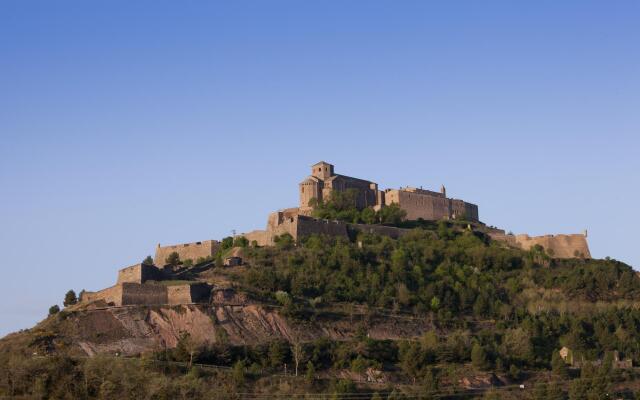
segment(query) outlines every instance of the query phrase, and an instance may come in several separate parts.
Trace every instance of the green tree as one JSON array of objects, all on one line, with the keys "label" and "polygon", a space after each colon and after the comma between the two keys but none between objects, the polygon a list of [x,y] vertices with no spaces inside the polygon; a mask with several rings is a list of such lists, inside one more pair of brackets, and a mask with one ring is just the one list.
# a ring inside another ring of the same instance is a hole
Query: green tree
[{"label": "green tree", "polygon": [[552,355],[551,364],[552,370],[555,375],[560,378],[564,379],[568,377],[568,371],[567,366],[565,362],[560,355],[558,351],[554,351]]},{"label": "green tree", "polygon": [[533,399],[536,400],[547,400],[548,393],[547,389],[547,385],[543,382],[539,382],[541,383],[537,383],[534,387],[533,394]]},{"label": "green tree", "polygon": [[375,224],[377,221],[377,217],[376,213],[372,208],[368,207],[366,208],[365,208],[361,211],[360,216],[361,220],[366,224]]},{"label": "green tree", "polygon": [[149,266],[154,265],[154,261],[152,257],[149,254],[142,262],[143,265],[147,265]]},{"label": "green tree", "polygon": [[57,314],[59,311],[60,313],[60,307],[58,305],[54,305],[49,308],[48,315],[51,316]]},{"label": "green tree", "polygon": [[236,387],[239,387],[243,385],[245,381],[245,367],[244,362],[240,360],[235,363],[233,367],[232,374],[233,380]]},{"label": "green tree", "polygon": [[310,383],[314,381],[315,380],[315,376],[316,370],[315,372],[315,367],[312,361],[308,361],[306,365],[306,369],[305,376],[306,380]]},{"label": "green tree", "polygon": [[223,238],[221,245],[222,249],[228,249],[232,247],[233,247],[233,243],[234,241],[233,237],[229,237],[231,236]]},{"label": "green tree", "polygon": [[234,241],[233,245],[236,247],[247,247],[249,244],[249,240],[247,239],[243,236],[239,236],[235,238]]},{"label": "green tree", "polygon": [[471,352],[471,358],[473,366],[481,370],[485,370],[489,368],[489,364],[487,355],[485,349],[478,343],[474,343]]},{"label": "green tree", "polygon": [[277,248],[283,250],[289,250],[293,248],[295,244],[295,241],[291,235],[287,233],[283,234],[275,237],[274,240],[275,243]]},{"label": "green tree", "polygon": [[76,294],[73,290],[69,290],[65,295],[64,299],[63,304],[66,307],[73,305],[77,303],[77,298]]},{"label": "green tree", "polygon": [[398,225],[406,218],[406,211],[402,209],[395,203],[381,208],[378,213],[379,213],[378,218],[381,224]]},{"label": "green tree", "polygon": [[165,262],[167,265],[174,266],[174,267],[180,264],[180,257],[178,253],[177,252],[173,252],[169,254],[169,255],[165,260]]},{"label": "green tree", "polygon": [[269,361],[272,368],[279,368],[283,366],[285,358],[285,350],[282,343],[278,341],[275,341],[270,344],[269,349]]},{"label": "green tree", "polygon": [[566,395],[561,386],[559,383],[555,381],[548,385],[547,390],[546,400],[564,400],[566,399]]}]

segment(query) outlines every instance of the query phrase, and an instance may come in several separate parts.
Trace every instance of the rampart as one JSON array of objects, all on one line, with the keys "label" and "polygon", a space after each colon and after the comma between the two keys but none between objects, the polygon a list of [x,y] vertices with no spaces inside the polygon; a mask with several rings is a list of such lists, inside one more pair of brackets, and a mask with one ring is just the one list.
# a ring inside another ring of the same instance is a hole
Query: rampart
[{"label": "rampart", "polygon": [[210,286],[205,283],[201,283],[197,284],[167,286],[168,304],[183,304],[209,302],[211,291]]},{"label": "rampart", "polygon": [[270,246],[275,244],[275,237],[285,234],[289,234],[296,241],[314,234],[333,236],[337,236],[348,237],[350,231],[355,231],[373,233],[398,238],[409,230],[399,228],[380,225],[352,224],[340,221],[319,219],[314,218],[303,215],[296,215],[289,217],[283,218],[281,212],[278,212],[270,214],[266,230],[253,231],[239,236],[243,236],[251,242],[255,240],[259,246]]},{"label": "rampart", "polygon": [[122,298],[121,305],[159,305],[168,304],[167,287],[162,285],[130,283],[126,282],[121,284],[122,286]]},{"label": "rampart", "polygon": [[162,274],[160,270],[154,266],[142,264],[137,264],[132,266],[122,269],[118,271],[118,276],[117,283],[131,282],[132,283],[143,283],[149,280],[159,280],[162,278]]},{"label": "rampart", "polygon": [[182,304],[201,303],[208,302],[211,294],[211,287],[205,283],[197,283],[171,286],[167,286],[160,284],[142,284],[130,282],[119,283],[112,287],[95,292],[82,292],[80,301],[88,303],[102,300],[108,305],[116,306],[137,305],[164,305],[168,304],[175,305]]},{"label": "rampart", "polygon": [[526,234],[515,235],[507,234],[502,230],[497,229],[493,229],[487,232],[492,239],[504,242],[511,246],[525,250],[529,250],[537,245],[541,245],[549,255],[555,258],[572,258],[576,257],[591,258],[587,238],[585,234],[567,234],[547,235],[532,237]]},{"label": "rampart", "polygon": [[518,245],[525,250],[528,250],[536,245],[541,245],[550,256],[558,258],[571,258],[576,257],[591,258],[586,236],[582,234],[569,234],[547,235],[534,237],[525,234],[521,235],[516,235],[515,239]]},{"label": "rampart", "polygon": [[92,302],[101,300],[105,302],[107,305],[112,304],[118,306],[122,306],[122,285],[118,284],[117,285],[95,292],[82,291],[80,298],[80,302]]},{"label": "rampart", "polygon": [[158,266],[162,266],[166,265],[166,259],[171,253],[176,252],[182,261],[190,259],[194,262],[201,258],[213,257],[220,246],[220,242],[213,240],[206,240],[197,242],[166,246],[157,246],[154,259],[154,264]]}]

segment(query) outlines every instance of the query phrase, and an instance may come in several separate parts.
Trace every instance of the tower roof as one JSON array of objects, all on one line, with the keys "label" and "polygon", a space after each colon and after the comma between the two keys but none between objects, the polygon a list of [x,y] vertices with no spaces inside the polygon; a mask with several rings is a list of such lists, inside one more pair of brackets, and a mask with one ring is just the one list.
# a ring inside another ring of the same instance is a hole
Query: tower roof
[{"label": "tower roof", "polygon": [[333,166],[334,165],[324,161],[320,161],[312,165],[312,167],[319,165],[329,165]]}]

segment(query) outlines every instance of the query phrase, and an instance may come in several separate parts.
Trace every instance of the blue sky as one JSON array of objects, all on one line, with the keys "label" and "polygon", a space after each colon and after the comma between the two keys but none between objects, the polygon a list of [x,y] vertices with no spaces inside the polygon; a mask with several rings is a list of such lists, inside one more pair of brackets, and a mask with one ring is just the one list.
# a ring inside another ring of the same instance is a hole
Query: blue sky
[{"label": "blue sky", "polygon": [[241,232],[265,226],[268,211],[297,204],[297,183],[307,175],[310,165],[322,159],[336,164],[336,172],[377,181],[383,187],[418,185],[436,189],[444,182],[449,194],[478,204],[482,221],[522,234],[571,233],[588,229],[593,257],[609,256],[640,267],[637,233],[640,222],[636,205],[640,194],[640,1],[543,1],[533,2],[487,1],[217,2],[121,1],[99,2],[73,1],[40,2],[19,0],[0,2],[0,255],[0,335],[33,325],[71,288],[94,290],[114,284],[117,269],[141,261],[157,245],[224,237],[233,229]]}]

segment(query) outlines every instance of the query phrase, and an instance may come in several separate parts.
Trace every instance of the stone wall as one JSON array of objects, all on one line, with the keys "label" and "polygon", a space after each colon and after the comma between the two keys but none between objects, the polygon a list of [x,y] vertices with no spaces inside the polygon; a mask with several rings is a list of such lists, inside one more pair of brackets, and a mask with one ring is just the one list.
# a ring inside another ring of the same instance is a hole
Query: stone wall
[{"label": "stone wall", "polygon": [[202,258],[213,257],[215,253],[220,247],[220,242],[213,240],[205,240],[207,241],[179,244],[180,245],[162,246],[158,245],[154,259],[154,264],[158,266],[162,266],[166,265],[166,259],[171,253],[176,252],[182,261],[190,259],[196,262],[198,258]]},{"label": "stone wall", "polygon": [[576,257],[591,258],[586,236],[579,234],[569,234],[547,235],[535,237],[524,234],[515,236],[516,243],[526,251],[536,245],[540,245],[551,255],[556,258],[571,258]]},{"label": "stone wall", "polygon": [[154,266],[147,265],[143,264],[138,264],[122,269],[118,271],[118,276],[117,283],[131,282],[132,283],[143,283],[149,280],[160,280],[162,277],[162,273],[159,269]]},{"label": "stone wall", "polygon": [[406,229],[388,226],[380,225],[356,224],[348,224],[349,228],[361,232],[374,234],[391,237],[391,238],[396,239],[411,231],[410,229]]},{"label": "stone wall", "polygon": [[[280,220],[281,219],[270,218],[269,226],[269,230],[262,230],[249,232],[241,235],[250,241],[256,241],[259,246],[271,246],[275,244],[274,240],[277,235],[290,234],[296,241],[313,234],[348,237],[350,230],[354,230],[388,236],[396,239],[409,230],[399,228],[380,225],[352,224],[340,221],[335,221],[318,219],[302,215],[297,215],[293,217]],[[277,220],[281,222],[277,226],[272,223]]]},{"label": "stone wall", "polygon": [[416,220],[420,218],[427,220],[435,220],[446,219],[464,215],[469,221],[479,221],[478,209],[477,205],[465,202],[461,200],[446,198],[443,193],[439,193],[421,189],[410,188],[400,189],[389,189],[385,191],[385,205],[397,204],[402,209],[407,212],[406,219],[411,220]]},{"label": "stone wall", "polygon": [[168,286],[167,288],[168,304],[186,304],[208,302],[211,294],[211,287],[205,283],[200,283],[198,284],[192,284]]},{"label": "stone wall", "polygon": [[167,287],[163,285],[141,284],[125,282],[121,284],[122,286],[122,305],[162,305],[168,303],[167,291]]},{"label": "stone wall", "polygon": [[348,224],[340,221],[332,221],[319,219],[303,216],[298,216],[292,223],[292,227],[296,233],[291,235],[297,240],[315,234],[334,236],[347,236],[348,234],[347,228]]},{"label": "stone wall", "polygon": [[117,284],[117,285],[95,292],[91,292],[85,291],[81,293],[80,302],[92,302],[102,300],[109,305],[118,306],[122,306],[122,285]]}]

